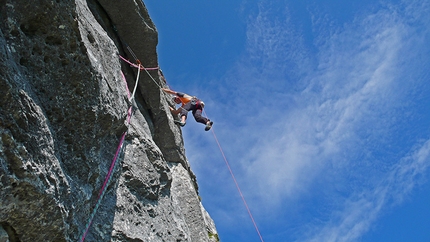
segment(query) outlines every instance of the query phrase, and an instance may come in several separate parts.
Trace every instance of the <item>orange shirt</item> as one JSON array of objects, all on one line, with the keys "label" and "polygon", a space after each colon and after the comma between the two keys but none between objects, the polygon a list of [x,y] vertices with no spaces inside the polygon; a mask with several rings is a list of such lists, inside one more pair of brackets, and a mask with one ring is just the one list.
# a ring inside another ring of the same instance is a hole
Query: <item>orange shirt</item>
[{"label": "orange shirt", "polygon": [[185,104],[191,101],[192,99],[192,97],[187,95],[183,97],[179,97],[179,98],[183,104]]},{"label": "orange shirt", "polygon": [[191,96],[187,94],[183,93],[177,92],[177,96],[181,101],[181,102],[183,105],[191,101],[194,97]]}]

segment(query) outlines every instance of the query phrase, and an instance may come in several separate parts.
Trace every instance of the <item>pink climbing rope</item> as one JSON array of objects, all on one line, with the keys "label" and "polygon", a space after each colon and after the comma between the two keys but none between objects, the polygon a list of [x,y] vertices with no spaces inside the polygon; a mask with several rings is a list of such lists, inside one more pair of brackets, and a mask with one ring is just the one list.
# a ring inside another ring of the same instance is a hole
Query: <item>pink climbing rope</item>
[{"label": "pink climbing rope", "polygon": [[120,59],[121,59],[127,63],[131,66],[136,68],[140,70],[144,70],[155,84],[161,89],[162,87],[152,76],[148,71],[151,70],[158,70],[158,75],[161,77],[165,84],[166,84],[169,86],[167,82],[167,81],[162,73],[161,69],[159,67],[147,68],[143,67],[139,60],[137,60],[138,64],[133,63],[126,59],[120,55],[119,54]]},{"label": "pink climbing rope", "polygon": [[157,70],[160,68],[158,67],[146,68],[141,65],[140,66],[140,67],[134,63],[131,62],[120,55],[119,56],[120,58],[127,63],[136,68],[140,68],[142,70]]},{"label": "pink climbing rope", "polygon": [[[108,184],[111,178],[112,172],[115,170],[116,162],[122,149],[123,144],[127,133],[127,131],[125,131],[122,135],[119,142],[117,149],[113,158],[108,172],[101,188],[98,195],[96,204],[91,215],[89,220],[87,223],[86,228],[81,238],[80,242],[84,242],[85,239],[90,227],[91,227],[94,217],[97,211],[101,201],[106,191],[107,184]],[[127,124],[131,123],[130,122],[131,117],[132,113],[132,108],[131,106],[128,110],[127,115]],[[126,85],[127,95],[130,99],[130,94],[124,74],[121,72],[123,79],[124,80]]]},{"label": "pink climbing rope", "polygon": [[[97,200],[96,206],[95,206],[88,222],[85,230],[81,238],[80,242],[84,242],[84,241],[93,221],[96,212],[98,208],[106,190],[107,185],[111,178],[112,173],[115,169],[116,162],[122,149],[122,148],[127,132],[126,130],[122,135],[119,142],[118,146],[110,167],[103,184],[100,190]],[[217,138],[213,128],[212,129],[213,135],[222,155],[235,184],[253,224],[260,238],[261,242],[265,242],[264,241],[256,223],[244,197],[237,181],[231,168],[220,144]],[[144,68],[141,64],[137,65],[120,56],[121,59],[129,64],[134,67],[139,69],[139,71],[142,70],[148,71],[149,70],[159,70],[159,74],[165,79],[158,67],[152,68]],[[127,124],[129,124],[131,119],[132,111],[132,107],[129,107],[127,114]],[[130,91],[129,91],[126,79],[123,73],[121,72],[124,81],[126,86],[127,95],[130,100]],[[150,76],[153,81],[161,88],[161,86],[153,79],[151,75],[147,72]],[[137,85],[137,79],[136,81],[136,87]],[[204,111],[206,116],[207,116],[206,112]]]},{"label": "pink climbing rope", "polygon": [[111,175],[115,167],[117,159],[119,155],[127,132],[124,132],[121,138],[116,152],[111,164],[108,174],[107,174],[104,182],[102,188],[101,188],[98,196],[96,205],[93,210],[93,212],[88,223],[87,224],[86,228],[80,241],[83,242],[85,239],[90,227],[91,227],[95,214],[98,208],[106,190],[106,186],[109,182],[111,177]]},{"label": "pink climbing rope", "polygon": [[115,163],[118,157],[122,147],[126,134],[126,132],[124,132],[121,137],[120,141],[113,159],[111,165],[107,174],[104,182],[100,190],[97,200],[101,197],[102,194],[105,189],[110,177],[112,172],[114,169]]},{"label": "pink climbing rope", "polygon": [[[118,146],[112,161],[108,172],[106,176],[97,198],[95,207],[94,207],[86,226],[85,230],[81,238],[80,242],[84,242],[84,241],[91,226],[96,213],[106,191],[106,188],[109,183],[116,166],[117,160],[121,152],[127,132],[126,130],[122,135],[119,142]],[[149,73],[148,70],[158,70],[160,75],[160,70],[158,67],[150,68],[144,68],[140,63],[137,65],[120,56],[121,59],[129,64],[134,67],[138,68],[139,70],[136,81],[135,88],[131,96],[126,79],[124,74],[122,71],[121,74],[124,81],[127,93],[127,96],[129,100],[134,98],[135,90],[136,90],[139,78],[140,70],[145,70],[154,82],[159,86]],[[132,106],[130,106],[127,112],[127,124],[130,124],[132,113]]]}]

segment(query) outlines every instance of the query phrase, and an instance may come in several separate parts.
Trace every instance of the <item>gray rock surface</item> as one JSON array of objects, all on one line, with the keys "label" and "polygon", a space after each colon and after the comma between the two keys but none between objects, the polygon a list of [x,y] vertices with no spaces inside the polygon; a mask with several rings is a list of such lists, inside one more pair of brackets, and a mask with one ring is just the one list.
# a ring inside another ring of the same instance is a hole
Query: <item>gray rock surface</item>
[{"label": "gray rock surface", "polygon": [[186,158],[180,129],[174,123],[169,110],[170,98],[159,89],[164,83],[157,70],[141,73],[130,124],[126,122],[128,105],[126,101],[128,89],[134,88],[138,70],[119,60],[119,54],[134,61],[130,48],[145,67],[158,67],[156,50],[158,33],[143,3],[138,0],[109,1],[105,0],[76,0],[72,1],[48,0],[21,1],[17,0],[0,0],[0,184],[0,241],[79,241],[97,203],[99,194],[123,132],[127,133],[115,170],[84,241],[218,241],[215,225],[199,200],[197,182]]}]

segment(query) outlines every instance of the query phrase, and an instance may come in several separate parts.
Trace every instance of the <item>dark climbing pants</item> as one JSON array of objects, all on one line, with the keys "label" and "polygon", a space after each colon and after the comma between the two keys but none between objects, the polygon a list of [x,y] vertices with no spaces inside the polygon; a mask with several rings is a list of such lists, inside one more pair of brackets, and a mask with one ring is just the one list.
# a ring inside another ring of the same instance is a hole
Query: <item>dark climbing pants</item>
[{"label": "dark climbing pants", "polygon": [[210,120],[202,116],[202,108],[200,104],[194,104],[191,102],[186,103],[181,109],[181,117],[183,116],[187,117],[188,112],[191,111],[196,121],[200,123],[205,124]]}]

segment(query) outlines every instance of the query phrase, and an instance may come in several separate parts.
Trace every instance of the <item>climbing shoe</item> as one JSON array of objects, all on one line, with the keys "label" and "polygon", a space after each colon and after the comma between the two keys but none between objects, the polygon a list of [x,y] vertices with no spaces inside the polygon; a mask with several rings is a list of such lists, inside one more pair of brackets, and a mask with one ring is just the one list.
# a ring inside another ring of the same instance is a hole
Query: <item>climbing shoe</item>
[{"label": "climbing shoe", "polygon": [[213,124],[213,122],[212,121],[208,121],[206,124],[205,131],[209,131],[211,128]]},{"label": "climbing shoe", "polygon": [[185,126],[186,123],[185,122],[177,121],[179,120],[174,120],[174,122],[182,127]]}]

